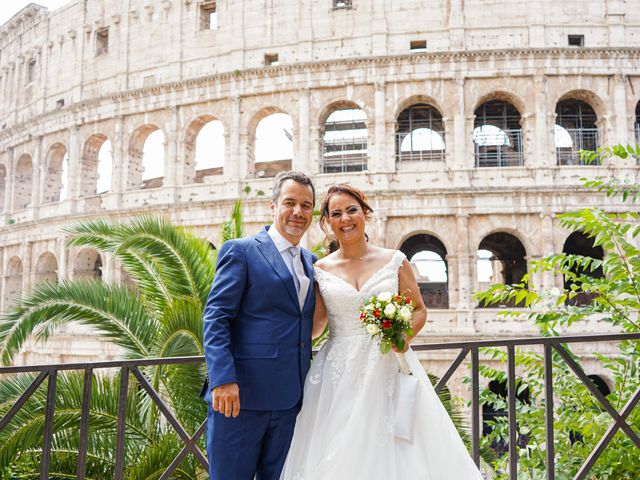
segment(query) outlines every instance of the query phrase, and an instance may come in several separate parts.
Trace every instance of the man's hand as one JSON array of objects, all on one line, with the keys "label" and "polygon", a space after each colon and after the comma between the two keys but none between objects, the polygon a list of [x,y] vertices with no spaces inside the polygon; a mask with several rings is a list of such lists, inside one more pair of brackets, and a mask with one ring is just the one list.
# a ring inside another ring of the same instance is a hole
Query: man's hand
[{"label": "man's hand", "polygon": [[229,383],[220,385],[214,388],[212,392],[212,404],[213,410],[218,412],[228,417],[233,416],[234,418],[238,416],[240,411],[239,387],[237,383]]}]

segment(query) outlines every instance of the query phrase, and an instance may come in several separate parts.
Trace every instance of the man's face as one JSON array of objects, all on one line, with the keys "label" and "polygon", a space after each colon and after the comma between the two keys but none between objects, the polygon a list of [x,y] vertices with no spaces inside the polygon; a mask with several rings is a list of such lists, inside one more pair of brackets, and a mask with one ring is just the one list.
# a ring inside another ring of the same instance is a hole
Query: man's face
[{"label": "man's face", "polygon": [[310,186],[304,185],[290,179],[283,182],[280,194],[276,201],[269,204],[273,215],[273,222],[280,234],[294,245],[298,244],[301,238],[310,225],[312,220],[313,212],[313,193]]}]

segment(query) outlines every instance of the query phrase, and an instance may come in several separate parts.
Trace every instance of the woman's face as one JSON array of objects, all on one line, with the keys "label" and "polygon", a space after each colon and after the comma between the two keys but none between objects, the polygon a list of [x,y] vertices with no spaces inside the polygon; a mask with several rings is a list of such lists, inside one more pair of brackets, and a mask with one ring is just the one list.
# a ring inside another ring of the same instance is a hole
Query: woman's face
[{"label": "woman's face", "polygon": [[351,195],[344,193],[341,193],[331,196],[328,206],[329,217],[329,223],[334,234],[341,245],[347,244],[360,241],[364,238],[366,217],[362,208],[358,201]]}]

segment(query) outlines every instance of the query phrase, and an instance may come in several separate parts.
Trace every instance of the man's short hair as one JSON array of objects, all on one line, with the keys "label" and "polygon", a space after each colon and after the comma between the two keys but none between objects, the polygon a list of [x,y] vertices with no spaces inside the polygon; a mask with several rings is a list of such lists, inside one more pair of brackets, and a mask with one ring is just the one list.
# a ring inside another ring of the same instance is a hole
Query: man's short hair
[{"label": "man's short hair", "polygon": [[276,203],[281,192],[283,183],[288,180],[292,180],[302,185],[309,186],[312,191],[314,205],[315,203],[315,189],[311,180],[308,176],[301,172],[295,171],[282,171],[277,174],[275,178],[272,193],[272,201]]}]

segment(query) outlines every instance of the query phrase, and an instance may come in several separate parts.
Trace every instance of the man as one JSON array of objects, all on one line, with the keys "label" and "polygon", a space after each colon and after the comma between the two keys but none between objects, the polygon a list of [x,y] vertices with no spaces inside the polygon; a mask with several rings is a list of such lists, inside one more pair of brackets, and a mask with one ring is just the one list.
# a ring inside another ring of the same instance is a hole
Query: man
[{"label": "man", "polygon": [[221,248],[218,256],[216,274],[204,313],[204,347],[210,388],[206,398],[210,399],[207,430],[207,448],[211,480],[257,480],[278,480],[291,442],[296,416],[300,409],[304,379],[310,365],[312,320],[315,303],[313,280],[312,254],[297,245],[311,223],[315,197],[314,187],[306,175],[296,172],[282,172],[276,176],[270,206],[274,223],[253,237],[228,241]]}]

